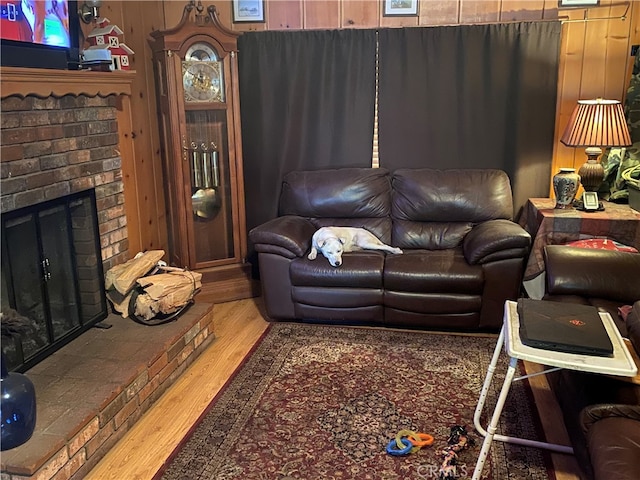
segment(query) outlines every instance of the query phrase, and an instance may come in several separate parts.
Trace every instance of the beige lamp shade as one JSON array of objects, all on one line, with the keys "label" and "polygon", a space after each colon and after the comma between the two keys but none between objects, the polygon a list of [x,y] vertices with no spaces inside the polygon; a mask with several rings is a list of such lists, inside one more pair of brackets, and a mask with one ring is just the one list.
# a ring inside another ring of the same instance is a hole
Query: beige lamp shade
[{"label": "beige lamp shade", "polygon": [[562,144],[572,147],[599,147],[628,146],[632,144],[623,108],[619,100],[611,100],[597,99],[595,100],[579,100],[561,139]]},{"label": "beige lamp shade", "polygon": [[588,158],[578,172],[580,179],[585,191],[597,191],[601,184],[604,177],[604,169],[598,162],[598,158],[602,152],[601,147],[619,147],[628,146],[632,144],[623,108],[620,102],[615,100],[594,99],[596,100],[579,100],[572,114],[561,140],[564,145],[571,147],[586,147],[586,154]]}]

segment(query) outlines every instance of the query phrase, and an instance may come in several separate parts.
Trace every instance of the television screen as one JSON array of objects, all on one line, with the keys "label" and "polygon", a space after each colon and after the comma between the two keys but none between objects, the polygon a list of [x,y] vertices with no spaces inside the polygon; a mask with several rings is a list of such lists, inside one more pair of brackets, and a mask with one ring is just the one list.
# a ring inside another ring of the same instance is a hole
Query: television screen
[{"label": "television screen", "polygon": [[4,66],[31,67],[63,69],[77,69],[79,64],[79,30],[76,0],[0,0],[0,44],[1,48],[0,63]]},{"label": "television screen", "polygon": [[1,0],[0,5],[0,39],[11,40],[61,47],[70,47],[70,20],[68,0]]}]

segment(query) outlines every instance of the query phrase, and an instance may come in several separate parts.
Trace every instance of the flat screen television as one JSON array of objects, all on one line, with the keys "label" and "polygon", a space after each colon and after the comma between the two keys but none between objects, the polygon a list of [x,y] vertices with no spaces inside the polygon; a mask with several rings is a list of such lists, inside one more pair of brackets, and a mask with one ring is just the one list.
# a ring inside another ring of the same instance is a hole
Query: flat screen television
[{"label": "flat screen television", "polygon": [[0,62],[2,66],[28,67],[60,69],[77,69],[79,64],[79,20],[76,0],[0,0]]}]

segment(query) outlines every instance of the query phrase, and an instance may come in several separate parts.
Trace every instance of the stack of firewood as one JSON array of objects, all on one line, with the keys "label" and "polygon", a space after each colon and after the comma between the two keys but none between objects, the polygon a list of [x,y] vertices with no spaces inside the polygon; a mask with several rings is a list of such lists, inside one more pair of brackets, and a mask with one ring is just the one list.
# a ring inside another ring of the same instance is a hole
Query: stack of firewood
[{"label": "stack of firewood", "polygon": [[175,267],[166,266],[161,260],[165,252],[161,250],[153,250],[138,254],[134,258],[107,271],[105,278],[107,297],[116,311],[126,318],[131,315],[147,321],[159,316],[172,314],[190,302],[201,287],[202,274]]}]

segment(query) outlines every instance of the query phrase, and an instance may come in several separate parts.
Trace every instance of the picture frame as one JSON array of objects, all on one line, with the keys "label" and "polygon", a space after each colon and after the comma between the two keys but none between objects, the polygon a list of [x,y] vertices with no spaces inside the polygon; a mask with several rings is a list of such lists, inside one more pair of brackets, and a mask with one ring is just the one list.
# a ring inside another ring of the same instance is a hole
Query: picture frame
[{"label": "picture frame", "polygon": [[597,210],[599,207],[599,201],[598,196],[596,192],[584,192],[582,197],[584,209],[587,210]]},{"label": "picture frame", "polygon": [[418,16],[418,12],[419,0],[383,0],[383,16]]},{"label": "picture frame", "polygon": [[591,7],[599,5],[599,0],[559,0],[558,4],[559,8],[568,8]]},{"label": "picture frame", "polygon": [[265,22],[264,7],[264,0],[232,0],[232,9],[233,23],[258,23]]}]

